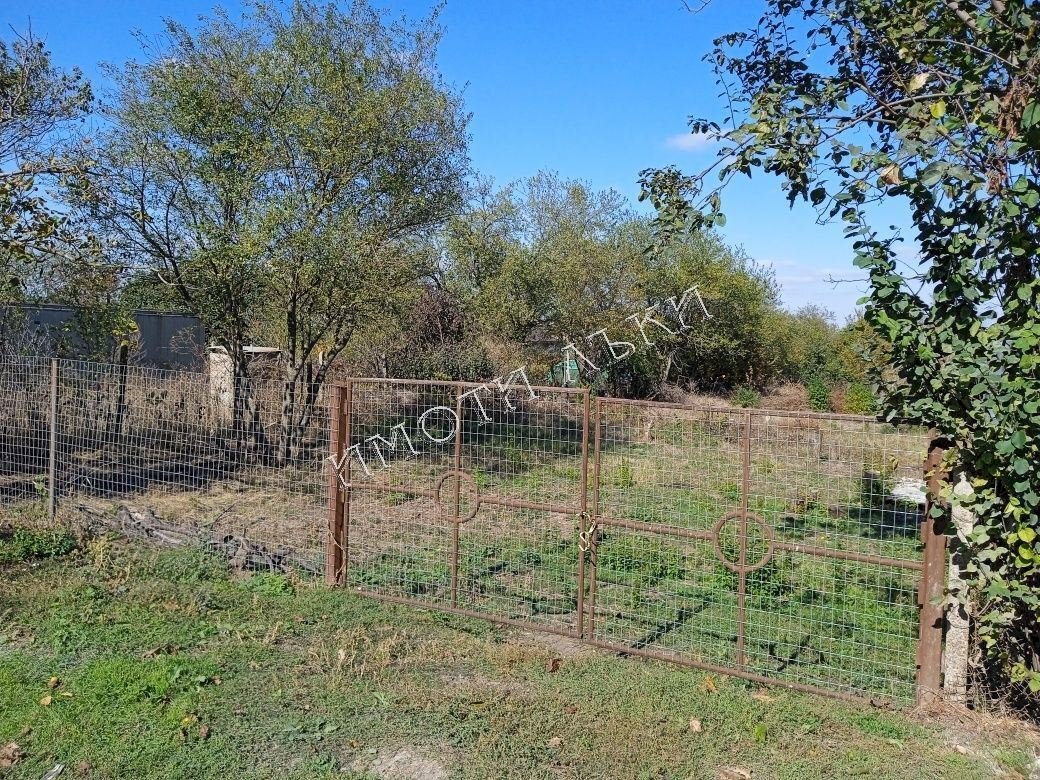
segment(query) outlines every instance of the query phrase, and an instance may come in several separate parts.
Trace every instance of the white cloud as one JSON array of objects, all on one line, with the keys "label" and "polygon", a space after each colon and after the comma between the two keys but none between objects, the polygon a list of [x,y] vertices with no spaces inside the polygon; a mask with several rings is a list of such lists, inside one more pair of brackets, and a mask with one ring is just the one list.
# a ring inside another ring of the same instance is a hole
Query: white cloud
[{"label": "white cloud", "polygon": [[712,133],[691,133],[687,132],[670,136],[665,141],[665,146],[672,149],[689,152],[698,151],[708,147],[716,142],[716,135]]}]

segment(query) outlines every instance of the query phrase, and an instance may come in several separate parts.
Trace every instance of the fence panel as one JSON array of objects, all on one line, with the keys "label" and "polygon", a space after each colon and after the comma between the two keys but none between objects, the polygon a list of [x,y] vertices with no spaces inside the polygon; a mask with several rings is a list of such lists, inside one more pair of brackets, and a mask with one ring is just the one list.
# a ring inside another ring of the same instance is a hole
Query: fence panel
[{"label": "fence panel", "polygon": [[[241,568],[317,573],[323,569],[327,489],[321,464],[328,451],[328,402],[320,398],[291,452],[279,453],[284,382],[244,378],[229,398],[213,391],[207,374],[75,361],[59,360],[57,364],[55,447],[55,491],[60,521],[163,535],[166,544],[196,539],[230,557]],[[49,449],[50,359],[8,359],[0,384],[0,401],[13,412],[0,420],[0,459],[4,483],[2,501],[12,511],[37,511],[32,501],[46,480]]]},{"label": "fence panel", "polygon": [[593,559],[589,623],[591,640],[629,651],[697,661],[701,665],[731,667],[738,663],[735,640],[740,626],[735,575],[720,562],[714,552],[715,526],[724,517],[740,510],[742,493],[739,445],[741,413],[726,410],[659,407],[601,398],[596,404],[595,477],[593,512],[599,529],[591,552]]},{"label": "fence panel", "polygon": [[805,689],[906,700],[913,696],[916,677],[917,589],[921,569],[920,506],[895,497],[917,490],[928,440],[923,431],[901,429],[865,419],[826,415],[681,408],[671,405],[603,399],[599,404],[595,511],[600,530],[594,546],[592,642]]},{"label": "fence panel", "polygon": [[44,358],[0,359],[0,504],[17,503],[36,504],[36,511],[45,512],[43,505],[49,489],[48,478],[50,423],[50,361]]}]

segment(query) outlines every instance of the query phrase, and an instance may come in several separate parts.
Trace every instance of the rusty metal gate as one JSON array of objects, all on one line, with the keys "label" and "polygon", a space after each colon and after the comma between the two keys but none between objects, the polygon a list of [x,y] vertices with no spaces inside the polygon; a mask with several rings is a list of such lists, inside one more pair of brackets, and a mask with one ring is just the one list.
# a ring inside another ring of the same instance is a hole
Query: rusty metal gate
[{"label": "rusty metal gate", "polygon": [[389,379],[348,379],[333,390],[327,580],[367,595],[570,636],[593,645],[833,696],[903,700],[938,687],[942,616],[932,597],[942,585],[943,544],[915,502],[897,499],[920,479],[928,442],[925,433],[849,416],[701,407],[592,397],[587,390],[532,386],[520,372],[489,384]]}]

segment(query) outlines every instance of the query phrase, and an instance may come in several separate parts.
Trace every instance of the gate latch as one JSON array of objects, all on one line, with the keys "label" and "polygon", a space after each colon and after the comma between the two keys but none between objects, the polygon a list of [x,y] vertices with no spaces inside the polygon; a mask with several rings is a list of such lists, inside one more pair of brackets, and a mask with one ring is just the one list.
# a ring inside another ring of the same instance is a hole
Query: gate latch
[{"label": "gate latch", "polygon": [[591,548],[597,528],[597,523],[594,519],[590,522],[591,517],[587,511],[582,511],[579,515],[583,529],[579,534],[579,548],[582,553],[588,552]]}]

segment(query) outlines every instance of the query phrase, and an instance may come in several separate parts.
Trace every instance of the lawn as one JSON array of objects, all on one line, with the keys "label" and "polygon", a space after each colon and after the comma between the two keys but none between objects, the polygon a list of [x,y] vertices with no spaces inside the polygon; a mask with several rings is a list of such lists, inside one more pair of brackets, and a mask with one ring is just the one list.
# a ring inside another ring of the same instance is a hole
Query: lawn
[{"label": "lawn", "polygon": [[830,778],[1027,777],[1032,756],[1016,730],[951,728],[949,719],[937,720],[752,685],[663,663],[586,650],[572,643],[405,607],[396,607],[277,575],[231,575],[223,561],[198,551],[159,551],[101,539],[65,556],[18,563],[10,558],[67,552],[60,540],[23,541],[14,556],[10,540],[0,566],[0,766],[13,741],[24,755],[0,775],[37,780],[57,763],[66,765],[62,777],[117,778],[441,778]]}]

